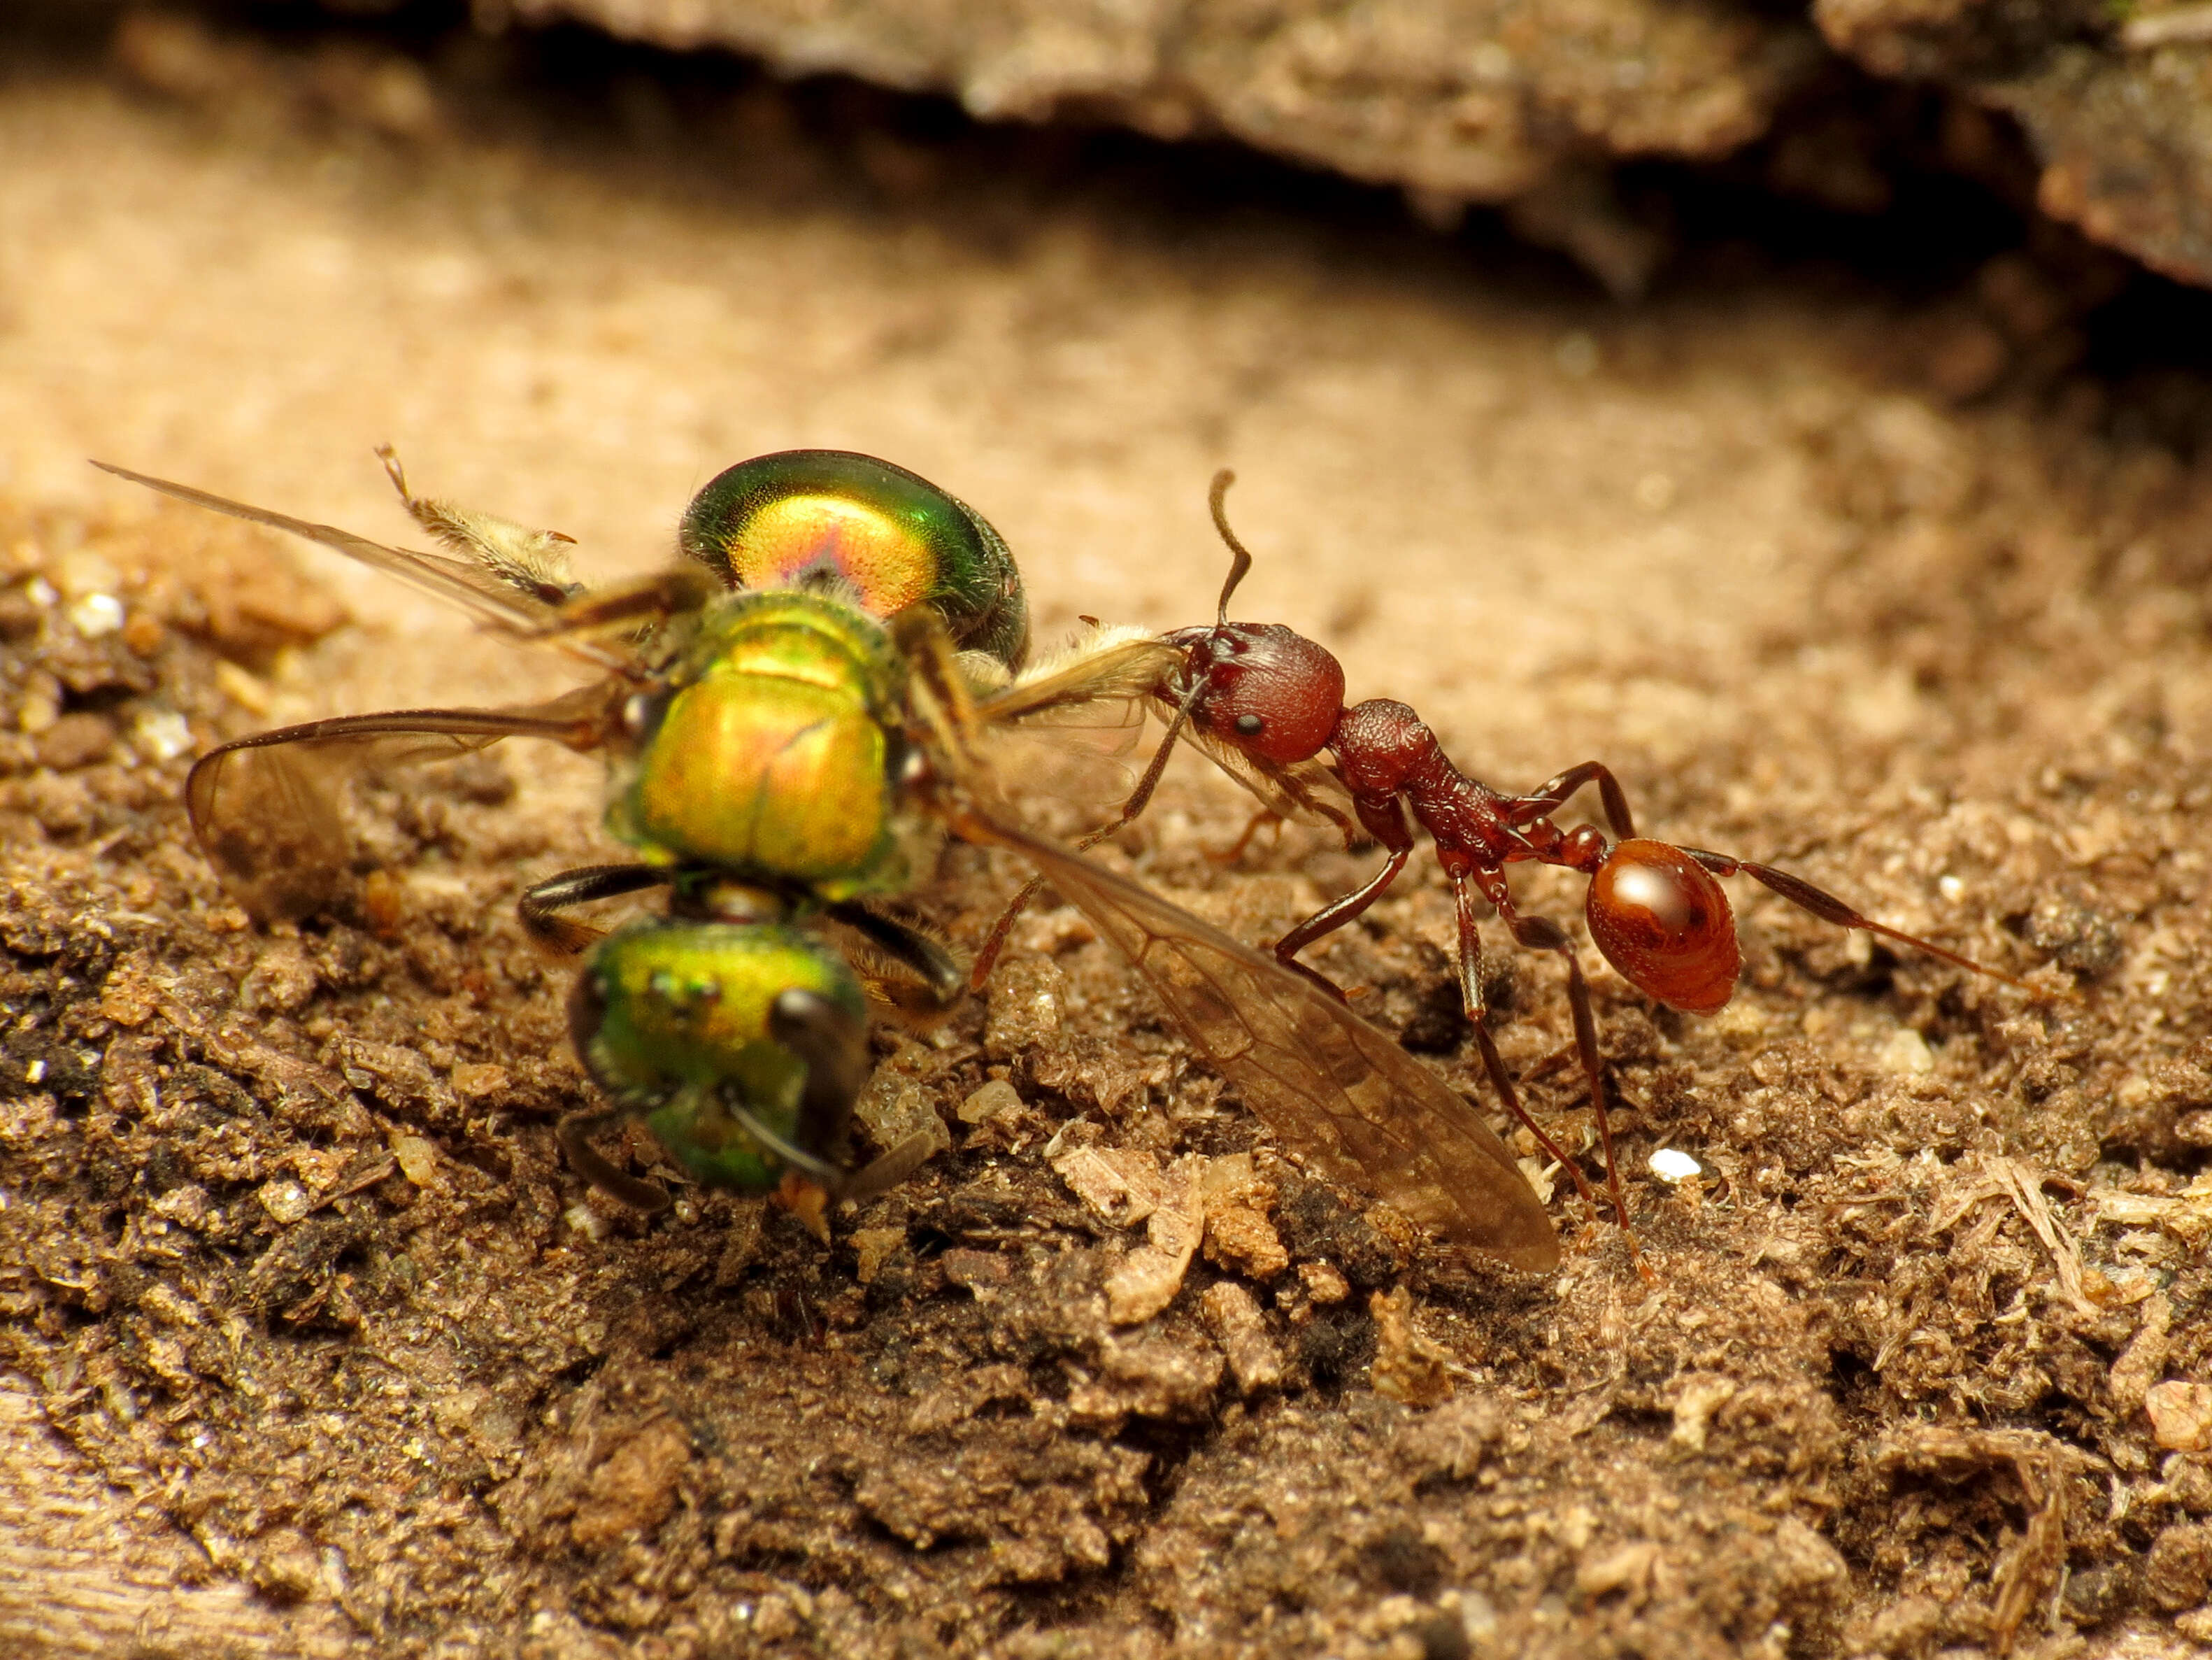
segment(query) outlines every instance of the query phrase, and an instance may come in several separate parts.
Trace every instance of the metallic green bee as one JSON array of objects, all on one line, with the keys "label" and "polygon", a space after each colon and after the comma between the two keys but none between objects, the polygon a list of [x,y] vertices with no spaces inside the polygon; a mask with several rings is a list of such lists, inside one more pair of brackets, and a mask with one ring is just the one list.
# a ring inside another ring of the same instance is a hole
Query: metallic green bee
[{"label": "metallic green bee", "polygon": [[[986,750],[994,730],[1057,705],[1141,695],[1179,655],[1171,644],[1140,638],[1022,677],[1029,629],[1018,573],[1005,543],[978,514],[911,473],[866,455],[801,450],[741,462],[702,489],[683,518],[678,567],[644,581],[589,594],[569,576],[564,538],[412,495],[388,450],[385,464],[410,513],[450,553],[411,552],[113,467],[107,470],[181,499],[308,538],[460,605],[490,629],[557,647],[602,672],[593,684],[530,708],[410,710],[307,722],[222,745],[194,766],[185,791],[195,833],[226,883],[258,918],[302,917],[341,899],[352,870],[337,794],[353,770],[463,755],[509,737],[541,737],[611,757],[608,831],[635,851],[633,861],[568,871],[526,891],[518,907],[526,930],[549,951],[582,958],[569,1012],[576,1052],[610,1105],[562,1122],[559,1138],[578,1170],[623,1201],[658,1208],[666,1195],[614,1168],[588,1142],[593,1129],[640,1118],[695,1181],[752,1192],[781,1189],[800,1207],[876,1192],[908,1174],[930,1146],[920,1136],[855,1171],[837,1159],[853,1102],[868,1075],[870,1000],[926,1018],[965,993],[967,976],[943,944],[877,908],[922,878],[941,834],[1016,850],[1127,953],[1207,1063],[1293,1148],[1338,1179],[1368,1186],[1448,1237],[1535,1268],[1558,1261],[1550,1221],[1504,1149],[1467,1104],[1389,1039],[1319,989],[1154,894],[1024,830],[996,794]],[[585,902],[661,889],[666,909],[606,934],[562,914]]]}]

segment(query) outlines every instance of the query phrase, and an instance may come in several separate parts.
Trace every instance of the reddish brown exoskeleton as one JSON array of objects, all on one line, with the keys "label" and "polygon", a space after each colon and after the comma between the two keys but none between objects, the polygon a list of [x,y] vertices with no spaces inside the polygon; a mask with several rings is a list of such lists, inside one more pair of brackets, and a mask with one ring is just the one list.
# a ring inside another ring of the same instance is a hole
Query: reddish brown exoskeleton
[{"label": "reddish brown exoskeleton", "polygon": [[[1358,918],[1390,887],[1412,856],[1418,827],[1431,836],[1455,898],[1460,993],[1488,1075],[1501,1099],[1594,1205],[1595,1198],[1581,1171],[1527,1111],[1484,1021],[1479,908],[1487,903],[1522,947],[1556,953],[1566,967],[1576,1043],[1602,1145],[1610,1198],[1618,1219],[1627,1221],[1607,1120],[1601,1060],[1589,987],[1570,935],[1551,919],[1522,914],[1504,876],[1508,866],[1532,862],[1568,868],[1589,878],[1583,915],[1592,939],[1615,970],[1645,994],[1678,1011],[1710,1016],[1729,1002],[1741,964],[1734,916],[1717,878],[1745,874],[1821,921],[1893,939],[1976,973],[2033,992],[2024,982],[1870,918],[1803,879],[1762,863],[1637,836],[1626,794],[1614,774],[1596,761],[1571,766],[1528,794],[1504,794],[1460,772],[1412,707],[1383,698],[1345,707],[1343,668],[1327,649],[1283,625],[1229,622],[1226,607],[1252,561],[1227,524],[1223,502],[1233,474],[1216,476],[1210,497],[1215,525],[1234,556],[1214,623],[1172,631],[1158,639],[1180,654],[1139,690],[1169,718],[1168,734],[1117,818],[1079,844],[1091,847],[1129,824],[1146,807],[1178,737],[1190,737],[1266,803],[1255,820],[1318,816],[1381,844],[1386,861],[1370,879],[1294,927],[1272,947],[1279,962],[1340,996],[1336,985],[1296,958],[1299,951]],[[1595,784],[1613,841],[1592,824],[1562,830],[1553,818],[1577,791]],[[980,986],[1035,883],[1001,916],[973,970]],[[1327,797],[1349,795],[1350,819]]]}]

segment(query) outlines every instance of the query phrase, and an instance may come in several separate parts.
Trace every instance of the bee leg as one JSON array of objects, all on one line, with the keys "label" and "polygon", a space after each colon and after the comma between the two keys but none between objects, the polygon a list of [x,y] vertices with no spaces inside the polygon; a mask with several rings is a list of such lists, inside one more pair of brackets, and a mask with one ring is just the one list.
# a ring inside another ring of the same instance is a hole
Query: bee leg
[{"label": "bee leg", "polygon": [[[799,1120],[802,1137],[816,1146],[828,1146],[842,1130],[872,1062],[866,1048],[865,1027],[830,1001],[812,993],[794,989],[781,994],[768,1015],[770,1035],[808,1065],[808,1074]],[[896,1185],[929,1157],[938,1141],[926,1134],[913,1135],[857,1172],[848,1172],[817,1157],[804,1153],[763,1128],[743,1107],[732,1107],[732,1116],[764,1147],[821,1183],[833,1198],[866,1200]]]},{"label": "bee leg", "polygon": [[[781,993],[769,1010],[767,1021],[769,1035],[807,1066],[807,1073],[795,1126],[797,1137],[808,1149],[830,1146],[845,1128],[853,1104],[872,1068],[865,1023],[820,994],[794,988]],[[779,1157],[822,1180],[823,1171],[841,1184],[846,1173],[813,1152],[802,1152],[773,1136],[761,1137],[743,1106],[732,1106],[746,1129]]]},{"label": "bee leg", "polygon": [[534,628],[517,630],[526,638],[555,642],[618,630],[632,631],[664,623],[672,617],[697,611],[723,590],[708,571],[681,567],[596,592],[580,593],[566,600],[547,620]]},{"label": "bee leg", "polygon": [[605,936],[605,931],[556,914],[565,908],[636,891],[670,882],[673,873],[660,867],[631,864],[586,866],[562,873],[526,890],[517,903],[519,917],[532,944],[550,955],[562,958],[575,956]]},{"label": "bee leg", "polygon": [[848,1172],[830,1160],[801,1148],[769,1127],[743,1103],[725,1100],[724,1110],[748,1137],[805,1180],[834,1194],[842,1191]]},{"label": "bee leg", "polygon": [[637,1179],[616,1168],[591,1145],[588,1137],[592,1132],[623,1122],[629,1116],[618,1109],[592,1112],[577,1112],[562,1118],[556,1126],[556,1139],[572,1165],[590,1184],[621,1203],[649,1214],[667,1209],[672,1201],[659,1185]]},{"label": "bee leg", "polygon": [[968,976],[941,942],[913,926],[849,902],[829,906],[830,917],[860,933],[872,946],[914,975],[920,984],[876,982],[877,992],[903,1016],[925,1027],[951,1011],[969,988]]},{"label": "bee leg", "polygon": [[939,1139],[921,1132],[908,1137],[847,1179],[840,1197],[856,1201],[866,1201],[899,1184],[927,1160],[939,1144]]}]

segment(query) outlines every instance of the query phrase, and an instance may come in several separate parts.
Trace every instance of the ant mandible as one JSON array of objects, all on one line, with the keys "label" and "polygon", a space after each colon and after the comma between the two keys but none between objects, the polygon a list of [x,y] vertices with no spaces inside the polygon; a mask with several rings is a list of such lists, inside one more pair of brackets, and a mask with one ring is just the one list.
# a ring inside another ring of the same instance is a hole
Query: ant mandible
[{"label": "ant mandible", "polygon": [[[1611,1207],[1625,1228],[1628,1214],[1615,1162],[1591,996],[1571,939],[1556,921],[1519,911],[1504,874],[1510,865],[1533,862],[1570,869],[1589,879],[1583,912],[1590,937],[1613,967],[1645,995],[1680,1012],[1711,1016],[1730,1001],[1741,964],[1732,908],[1717,878],[1746,875],[1820,921],[1893,939],[1977,974],[2034,993],[2027,982],[1873,919],[1801,878],[1762,863],[1638,836],[1623,787],[1605,764],[1588,761],[1567,769],[1526,795],[1505,795],[1460,772],[1412,707],[1387,698],[1344,706],[1344,670],[1329,651],[1284,625],[1229,622],[1228,603],[1254,562],[1227,522],[1224,498],[1235,474],[1224,469],[1213,477],[1209,502],[1215,526],[1233,556],[1213,623],[1170,631],[1159,638],[1182,657],[1142,693],[1170,714],[1167,734],[1119,815],[1078,843],[1087,849],[1131,824],[1147,806],[1178,738],[1188,736],[1267,804],[1252,825],[1304,812],[1332,821],[1352,844],[1356,826],[1316,790],[1339,784],[1349,795],[1354,819],[1387,855],[1374,877],[1295,926],[1272,947],[1277,960],[1341,999],[1343,991],[1297,954],[1369,910],[1402,872],[1415,846],[1415,824],[1429,834],[1455,897],[1460,996],[1497,1095],[1595,1207],[1596,1198],[1581,1170],[1525,1109],[1485,1023],[1478,901],[1490,904],[1522,948],[1556,953],[1565,966],[1575,1041],[1601,1142]],[[1018,915],[1042,885],[1033,882],[1012,900],[978,953],[970,983],[981,988]],[[1562,830],[1553,818],[1576,793],[1595,784],[1613,842],[1593,824]],[[1333,765],[1313,765],[1325,750]]]}]

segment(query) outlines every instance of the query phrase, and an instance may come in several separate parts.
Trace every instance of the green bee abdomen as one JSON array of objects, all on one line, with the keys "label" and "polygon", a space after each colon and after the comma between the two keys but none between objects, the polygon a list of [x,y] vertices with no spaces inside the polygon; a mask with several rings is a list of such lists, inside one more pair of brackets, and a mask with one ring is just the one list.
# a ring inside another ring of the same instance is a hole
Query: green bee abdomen
[{"label": "green bee abdomen", "polygon": [[1017,669],[1027,653],[1028,624],[1025,602],[1012,556],[998,532],[974,509],[911,472],[872,457],[841,451],[799,450],[755,458],[726,470],[697,494],[685,513],[678,538],[683,553],[706,564],[734,587],[764,589],[831,581],[842,586],[867,612],[880,618],[924,600],[935,606],[958,649],[981,651]]}]

